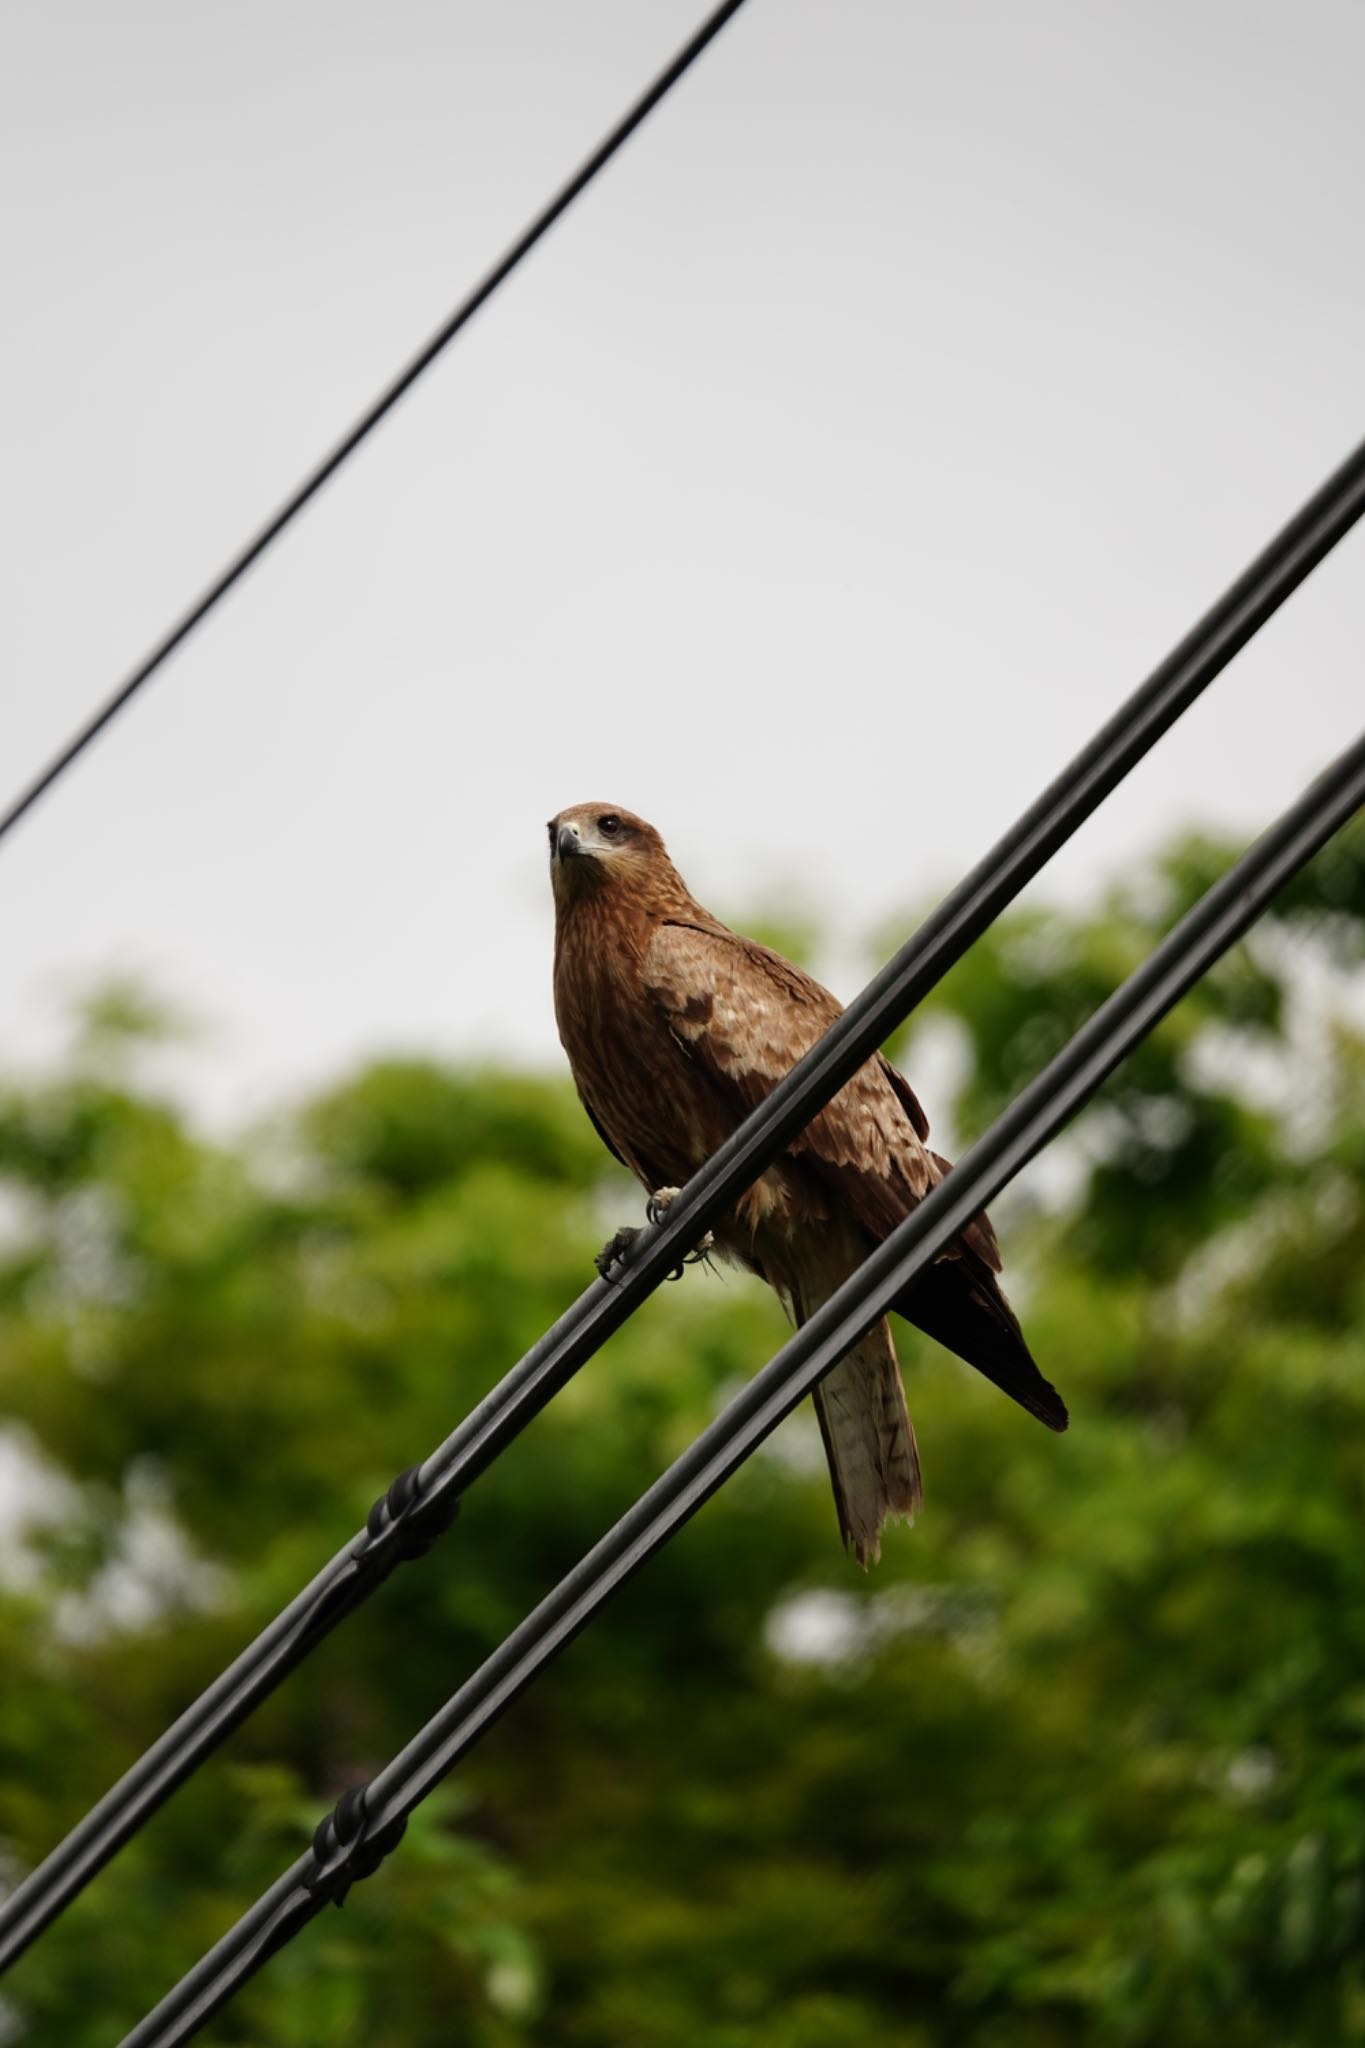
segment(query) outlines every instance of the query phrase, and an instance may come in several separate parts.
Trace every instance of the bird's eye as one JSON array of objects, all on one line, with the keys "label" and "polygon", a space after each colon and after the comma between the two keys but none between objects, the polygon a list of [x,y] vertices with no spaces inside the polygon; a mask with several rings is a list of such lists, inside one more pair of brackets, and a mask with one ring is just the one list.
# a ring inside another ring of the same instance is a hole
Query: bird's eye
[{"label": "bird's eye", "polygon": [[618,836],[622,829],[622,820],[615,814],[604,814],[597,819],[598,828],[603,835],[610,838]]}]

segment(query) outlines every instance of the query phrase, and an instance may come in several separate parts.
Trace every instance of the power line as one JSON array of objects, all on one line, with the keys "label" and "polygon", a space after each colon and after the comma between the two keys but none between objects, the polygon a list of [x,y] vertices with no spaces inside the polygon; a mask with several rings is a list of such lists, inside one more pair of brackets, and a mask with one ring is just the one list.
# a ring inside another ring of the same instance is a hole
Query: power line
[{"label": "power line", "polygon": [[212,583],[183,611],[141,662],[0,816],[0,840],[11,831],[249,570],[485,304],[606,165],[744,4],[744,0],[723,1],[489,270],[357,420],[229,562]]},{"label": "power line", "polygon": [[399,1476],[361,1530],[151,1747],[0,1906],[0,1970],[8,1967],[181,1784],[316,1645],[407,1558],[420,1554],[449,1525],[464,1491],[625,1321],[708,1229],[899,1024],[1365,511],[1365,448],[1363,443],[1305,505],[1105,726],[897,953],[814,1048],[689,1183],[660,1226],[646,1233],[613,1283],[595,1282],[420,1467]]},{"label": "power line", "polygon": [[318,1828],[313,1845],[127,2038],[121,2048],[179,2048],[329,1902],[342,1903],[352,1883],[370,1874],[400,1839],[408,1816],[628,1578],[671,1538],[900,1296],[913,1280],[1090,1099],[1114,1068],[1246,930],[1278,891],[1365,802],[1365,740],[1363,734],[1206,894],[930,1194],[502,1644],[369,1786],[353,1788]]}]

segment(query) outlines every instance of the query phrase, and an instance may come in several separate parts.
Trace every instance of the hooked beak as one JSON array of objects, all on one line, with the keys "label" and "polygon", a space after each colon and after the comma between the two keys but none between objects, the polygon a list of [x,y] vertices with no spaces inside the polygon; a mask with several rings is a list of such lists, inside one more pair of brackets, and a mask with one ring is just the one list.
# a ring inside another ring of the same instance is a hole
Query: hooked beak
[{"label": "hooked beak", "polygon": [[583,851],[576,828],[568,824],[564,824],[559,827],[556,844],[557,858],[562,862],[581,855]]}]

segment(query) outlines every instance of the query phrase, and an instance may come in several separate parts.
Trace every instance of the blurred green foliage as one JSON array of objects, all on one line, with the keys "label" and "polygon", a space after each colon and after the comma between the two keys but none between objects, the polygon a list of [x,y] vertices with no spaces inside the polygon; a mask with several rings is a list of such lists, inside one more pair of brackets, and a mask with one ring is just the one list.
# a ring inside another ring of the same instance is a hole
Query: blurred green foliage
[{"label": "blurred green foliage", "polygon": [[[813,1424],[796,1417],[516,1707],[414,1822],[400,1851],[268,1968],[208,2036],[257,2048],[692,2048],[790,2048],[1336,2045],[1365,2039],[1365,1063],[1358,994],[1365,935],[1365,840],[1359,832],[1324,856],[1245,947],[1167,1022],[1064,1143],[1057,1187],[1040,1171],[1001,1207],[1011,1286],[1039,1358],[1072,1402],[1072,1433],[1054,1440],[941,1351],[901,1333],[929,1484],[926,1513],[865,1579],[841,1554]],[[434,1445],[582,1288],[596,1244],[640,1207],[561,1080],[409,1062],[378,1065],[241,1144],[211,1143],[144,1083],[125,1049],[156,1013],[123,990],[94,1008],[68,1073],[0,1091],[0,1403],[10,1455],[0,1614],[0,1858],[11,1877],[30,1865],[350,1533],[395,1471]],[[303,1846],[323,1808],[397,1748],[781,1340],[780,1317],[756,1285],[699,1272],[662,1291],[473,1490],[453,1534],[334,1636],[11,1973],[0,2037],[43,2048],[113,2043]],[[950,1033],[963,1080],[940,1118],[969,1138],[1112,987],[1229,856],[1194,841],[1092,915],[1013,914],[946,981],[908,1033]]]}]

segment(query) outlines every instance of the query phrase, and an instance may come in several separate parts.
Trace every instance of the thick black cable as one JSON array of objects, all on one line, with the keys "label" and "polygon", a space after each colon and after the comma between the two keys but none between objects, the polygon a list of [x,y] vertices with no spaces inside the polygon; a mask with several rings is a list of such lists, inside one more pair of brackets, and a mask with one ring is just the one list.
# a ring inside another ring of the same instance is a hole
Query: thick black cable
[{"label": "thick black cable", "polygon": [[692,1180],[612,1283],[595,1282],[420,1467],[401,1514],[371,1514],[370,1524],[313,1579],[0,1905],[0,1972],[9,1966],[193,1771],[320,1640],[375,1589],[403,1557],[404,1527],[448,1520],[464,1491],[679,1263],[680,1259],[895,1028],[1365,511],[1365,443],[1309,501],[1101,731],[908,941],[815,1047]]},{"label": "thick black cable", "polygon": [[329,1901],[340,1904],[351,1884],[372,1871],[399,1839],[408,1816],[629,1577],[681,1528],[963,1228],[1090,1099],[1110,1073],[1253,922],[1274,896],[1365,802],[1364,734],[1210,890],[929,1195],[501,1645],[405,1748],[366,1787],[354,1789],[318,1829],[312,1852],[300,1858],[126,2039],[121,2048],[178,2048]]},{"label": "thick black cable", "polygon": [[5,837],[231,590],[470,321],[681,78],[745,1],[723,0],[574,173],[356,421],[169,629],[105,702],[24,789],[0,818],[0,841]]}]

